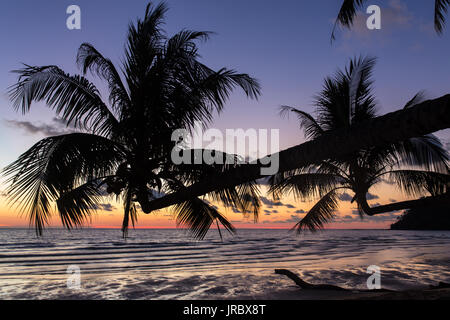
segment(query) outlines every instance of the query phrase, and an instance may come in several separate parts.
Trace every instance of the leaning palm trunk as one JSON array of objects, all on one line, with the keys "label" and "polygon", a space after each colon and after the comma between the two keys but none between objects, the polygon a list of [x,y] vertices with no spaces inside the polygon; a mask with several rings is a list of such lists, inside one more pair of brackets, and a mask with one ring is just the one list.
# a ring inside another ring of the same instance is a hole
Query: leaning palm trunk
[{"label": "leaning palm trunk", "polygon": [[363,211],[370,216],[396,211],[417,208],[436,205],[448,206],[450,209],[450,192],[445,194],[432,196],[423,198],[416,200],[411,200],[398,202],[380,206],[370,207],[366,201],[359,202],[361,203]]},{"label": "leaning palm trunk", "polygon": [[[444,129],[450,128],[450,95],[446,95],[437,99],[425,101],[413,107],[387,114],[354,126],[349,130],[337,130],[333,132],[328,132],[316,139],[279,152],[279,171],[284,172],[316,163],[328,159],[344,158],[354,152],[363,148],[380,146],[420,136]],[[246,165],[211,176],[182,190],[145,203],[141,203],[143,211],[147,213],[179,203],[195,197],[204,195],[213,191],[234,186],[263,177],[260,172],[263,165],[259,164]],[[277,158],[272,155],[271,159]],[[385,209],[391,211],[389,207]]]}]

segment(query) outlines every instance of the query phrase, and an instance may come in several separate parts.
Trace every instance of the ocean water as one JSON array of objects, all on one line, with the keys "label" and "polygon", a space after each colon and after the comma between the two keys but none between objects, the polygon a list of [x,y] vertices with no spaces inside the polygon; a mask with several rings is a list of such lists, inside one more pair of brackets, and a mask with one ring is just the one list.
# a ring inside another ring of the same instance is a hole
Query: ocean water
[{"label": "ocean water", "polygon": [[[298,273],[302,278],[313,283],[327,283],[355,289],[366,289],[367,273],[368,266],[375,265],[381,269],[381,284],[383,288],[394,289],[420,288],[443,281],[450,282],[450,232],[442,231],[341,230],[327,230],[313,234],[297,235],[286,230],[239,230],[235,236],[226,235],[222,242],[216,230],[211,230],[204,241],[194,241],[185,230],[160,230],[150,229],[130,230],[129,239],[122,239],[120,230],[100,229],[86,229],[69,232],[61,229],[48,229],[43,238],[37,238],[32,230],[22,229],[0,229],[0,299],[290,299],[315,298],[305,294],[286,277],[274,274],[275,268],[286,268]],[[71,270],[80,270],[80,288],[68,287],[68,279],[74,279]]]}]

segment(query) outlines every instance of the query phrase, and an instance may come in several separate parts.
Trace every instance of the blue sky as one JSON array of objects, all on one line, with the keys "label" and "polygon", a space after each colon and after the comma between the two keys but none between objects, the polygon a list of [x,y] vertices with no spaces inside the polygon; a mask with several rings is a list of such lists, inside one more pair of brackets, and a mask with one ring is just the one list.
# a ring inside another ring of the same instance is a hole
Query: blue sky
[{"label": "blue sky", "polygon": [[[261,0],[170,0],[166,29],[170,35],[183,28],[216,32],[210,41],[201,45],[200,52],[205,63],[215,68],[226,67],[250,74],[260,80],[263,94],[258,101],[249,101],[239,92],[233,95],[225,110],[212,125],[219,128],[280,128],[282,149],[303,142],[303,136],[293,118],[289,120],[280,118],[278,112],[279,105],[293,105],[312,112],[312,98],[321,88],[324,77],[345,66],[349,58],[358,55],[371,55],[379,58],[374,75],[374,88],[380,107],[380,114],[400,108],[419,90],[426,90],[430,99],[450,92],[450,61],[447,56],[450,51],[450,30],[446,30],[441,38],[433,31],[433,18],[434,2],[396,0],[368,1],[367,5],[376,4],[382,8],[382,30],[370,31],[365,27],[366,14],[361,14],[352,30],[339,31],[335,42],[330,44],[330,35],[341,1],[335,0],[310,1],[292,0],[269,1]],[[44,136],[42,128],[61,129],[52,120],[54,113],[38,104],[29,115],[23,116],[13,111],[6,94],[7,88],[17,80],[9,71],[19,68],[21,63],[36,65],[57,64],[70,73],[77,72],[75,61],[76,52],[82,42],[91,42],[106,56],[119,64],[123,54],[127,25],[137,17],[143,15],[147,1],[140,0],[126,1],[82,1],[48,0],[32,1],[17,0],[0,2],[0,37],[1,41],[0,78],[0,167],[3,167]],[[82,11],[82,29],[70,31],[66,27],[66,8],[73,3],[79,5]],[[13,120],[31,123],[37,128],[33,133],[29,126],[20,126]],[[450,132],[446,130],[437,134],[449,143]]]}]

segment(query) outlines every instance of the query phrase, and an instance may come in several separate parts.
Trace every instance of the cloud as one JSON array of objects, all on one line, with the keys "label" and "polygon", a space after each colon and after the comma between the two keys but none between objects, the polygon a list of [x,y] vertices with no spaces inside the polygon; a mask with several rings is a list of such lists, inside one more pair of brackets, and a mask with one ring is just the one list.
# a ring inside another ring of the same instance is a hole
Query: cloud
[{"label": "cloud", "polygon": [[366,198],[368,200],[380,199],[379,198],[379,196],[369,193],[367,193]]},{"label": "cloud", "polygon": [[262,203],[268,206],[283,206],[283,203],[279,201],[276,201],[276,202],[269,199],[263,196],[261,196],[260,199]]},{"label": "cloud", "polygon": [[298,209],[300,210],[297,210],[293,213],[300,214],[306,213],[306,211],[302,209]]},{"label": "cloud", "polygon": [[379,222],[377,223],[384,222],[392,222],[396,221],[396,220],[401,213],[400,211],[392,211],[394,212],[384,213],[386,214],[381,214],[369,217],[368,216],[364,216],[363,221],[368,220],[366,221],[373,222]]},{"label": "cloud", "polygon": [[[353,197],[347,193],[343,193],[337,198],[342,201],[351,202],[353,199]],[[369,200],[379,199],[380,198],[376,195],[369,193],[367,193],[366,199]]]},{"label": "cloud", "polygon": [[291,215],[290,218],[283,220],[270,221],[272,222],[270,223],[296,223],[300,221],[301,219],[302,218],[297,215]]},{"label": "cloud", "polygon": [[281,201],[273,201],[267,198],[268,197],[261,196],[260,198],[261,202],[270,208],[274,207],[275,206],[279,207],[281,206],[285,206],[285,207],[293,209],[296,208],[294,205],[286,203],[282,203]]},{"label": "cloud", "polygon": [[344,194],[339,195],[338,199],[342,201],[346,201],[350,202],[353,198],[352,196],[347,193],[342,193]]},{"label": "cloud", "polygon": [[53,118],[51,124],[45,123],[33,123],[29,121],[5,120],[6,124],[10,126],[10,127],[14,127],[22,130],[29,134],[34,135],[42,135],[47,137],[50,136],[57,136],[77,132],[73,127],[67,127],[63,120],[57,118]]},{"label": "cloud", "polygon": [[107,203],[105,203],[101,204],[92,206],[92,209],[97,210],[105,211],[110,212],[114,211],[117,208],[112,205]]},{"label": "cloud", "polygon": [[361,220],[360,219],[358,215],[358,217],[353,215],[346,215],[344,216],[337,216],[333,221],[333,223],[349,223],[353,222]]},{"label": "cloud", "polygon": [[376,223],[393,222],[397,219],[401,212],[397,211],[377,215],[373,216],[369,216],[365,214],[364,213],[362,217],[361,218],[358,212],[358,210],[352,210],[352,211],[351,215],[337,216],[333,221],[333,223],[348,223],[357,222]]}]

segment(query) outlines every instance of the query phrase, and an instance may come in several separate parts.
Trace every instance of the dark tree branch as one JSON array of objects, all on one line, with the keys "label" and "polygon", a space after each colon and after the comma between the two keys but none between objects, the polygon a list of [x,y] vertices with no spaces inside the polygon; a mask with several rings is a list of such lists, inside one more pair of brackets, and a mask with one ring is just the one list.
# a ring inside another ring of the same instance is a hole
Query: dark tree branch
[{"label": "dark tree branch", "polygon": [[288,277],[292,280],[301,288],[305,290],[334,290],[343,291],[347,291],[349,290],[338,286],[324,284],[320,284],[316,285],[315,284],[311,284],[303,280],[298,276],[292,272],[288,270],[284,269],[275,269],[275,273],[277,274],[284,275]]},{"label": "dark tree branch", "polygon": [[[280,152],[279,157],[279,172],[291,170],[332,158],[343,158],[356,151],[364,148],[384,145],[420,136],[444,129],[450,128],[450,95],[446,95],[437,99],[425,101],[411,108],[390,113],[352,127],[351,130],[338,130],[334,132],[329,132],[316,139]],[[262,178],[260,169],[264,166],[259,164],[246,165],[211,176],[180,191],[152,201],[143,208],[146,213],[173,205],[187,200],[191,198],[201,196],[216,190],[239,185],[245,182]]]},{"label": "dark tree branch", "polygon": [[450,194],[442,194],[444,195],[432,196],[416,200],[411,200],[373,207],[370,207],[367,202],[368,201],[361,202],[362,208],[367,215],[372,216],[389,212],[395,211],[429,206],[434,205],[441,205],[450,207]]}]

